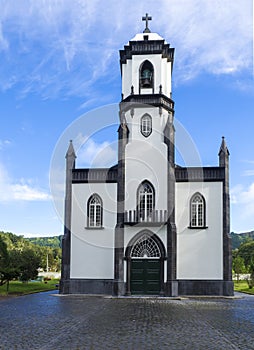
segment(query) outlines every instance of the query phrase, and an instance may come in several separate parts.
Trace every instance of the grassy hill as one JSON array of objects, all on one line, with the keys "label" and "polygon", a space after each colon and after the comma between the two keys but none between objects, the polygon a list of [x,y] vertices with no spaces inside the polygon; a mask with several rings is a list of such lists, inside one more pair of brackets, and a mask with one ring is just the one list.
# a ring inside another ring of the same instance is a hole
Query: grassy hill
[{"label": "grassy hill", "polygon": [[233,250],[239,248],[240,244],[249,241],[254,240],[254,231],[250,231],[250,232],[239,233],[239,234],[233,232],[231,233],[232,243],[232,248]]},{"label": "grassy hill", "polygon": [[[61,236],[45,237],[29,238],[25,238],[25,240],[29,241],[29,242],[40,246],[44,246],[54,248],[61,248],[61,244],[62,236],[60,235]],[[247,241],[254,240],[254,231],[249,231],[251,232],[237,233],[231,232],[232,244],[232,248],[233,250],[239,248],[239,247],[241,243],[245,243]]]},{"label": "grassy hill", "polygon": [[[18,236],[11,234],[12,236],[21,241],[24,240],[30,243],[37,245],[41,247],[48,247],[53,249],[56,248],[61,248],[61,245],[62,235],[57,236],[41,237],[25,238],[21,236]],[[231,232],[232,244],[232,248],[233,250],[239,248],[240,244],[245,242],[247,241],[254,240],[254,231],[249,231],[251,232],[237,233]],[[0,232],[1,233],[3,234],[5,232]]]},{"label": "grassy hill", "polygon": [[15,250],[19,251],[23,251],[29,249],[36,253],[40,258],[40,267],[46,271],[49,266],[50,271],[60,271],[61,259],[61,242],[62,236],[44,237],[26,238],[20,235],[16,235],[10,232],[6,232],[0,231],[0,236],[7,246],[7,250],[10,251]]},{"label": "grassy hill", "polygon": [[60,235],[61,236],[43,237],[25,238],[25,240],[29,241],[29,242],[40,246],[44,246],[54,248],[61,248],[61,244],[62,236]]}]

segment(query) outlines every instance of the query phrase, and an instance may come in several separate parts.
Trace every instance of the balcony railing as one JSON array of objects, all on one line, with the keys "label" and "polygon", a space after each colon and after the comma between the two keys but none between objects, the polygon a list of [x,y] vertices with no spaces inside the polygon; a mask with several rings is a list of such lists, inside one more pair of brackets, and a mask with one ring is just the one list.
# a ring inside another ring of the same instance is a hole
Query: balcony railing
[{"label": "balcony railing", "polygon": [[124,223],[128,225],[135,225],[139,224],[140,226],[144,225],[145,226],[150,226],[148,225],[155,226],[159,226],[166,223],[168,219],[168,215],[167,210],[154,210],[150,213],[146,213],[142,211],[136,210],[128,210],[130,211],[125,211],[124,216]]}]

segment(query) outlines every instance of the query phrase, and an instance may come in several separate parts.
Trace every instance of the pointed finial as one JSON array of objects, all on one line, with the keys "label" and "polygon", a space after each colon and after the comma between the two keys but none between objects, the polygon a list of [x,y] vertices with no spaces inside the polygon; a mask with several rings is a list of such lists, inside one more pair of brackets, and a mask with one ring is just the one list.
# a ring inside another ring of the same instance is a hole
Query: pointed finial
[{"label": "pointed finial", "polygon": [[142,17],[142,21],[146,21],[146,26],[143,32],[144,33],[149,33],[151,32],[149,28],[148,27],[148,21],[151,21],[152,19],[152,17],[147,15],[149,14],[147,13],[146,12],[146,16]]},{"label": "pointed finial", "polygon": [[222,136],[222,140],[219,152],[219,155],[221,155],[221,153],[227,154],[228,155],[230,154],[227,147],[226,143],[225,138],[226,137]]},{"label": "pointed finial", "polygon": [[70,140],[68,149],[66,154],[66,158],[68,157],[72,157],[76,158],[76,156],[72,141],[73,140]]}]

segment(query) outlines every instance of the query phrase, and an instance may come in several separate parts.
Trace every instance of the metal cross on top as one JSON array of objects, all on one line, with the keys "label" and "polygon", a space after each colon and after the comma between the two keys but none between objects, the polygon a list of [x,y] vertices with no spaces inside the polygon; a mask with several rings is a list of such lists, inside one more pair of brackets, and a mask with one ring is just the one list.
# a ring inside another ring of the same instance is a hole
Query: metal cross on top
[{"label": "metal cross on top", "polygon": [[150,29],[148,27],[148,21],[150,21],[153,19],[151,18],[153,17],[149,16],[148,15],[146,12],[146,16],[142,17],[142,21],[146,21],[146,27],[144,31],[142,32],[145,33],[150,33]]}]

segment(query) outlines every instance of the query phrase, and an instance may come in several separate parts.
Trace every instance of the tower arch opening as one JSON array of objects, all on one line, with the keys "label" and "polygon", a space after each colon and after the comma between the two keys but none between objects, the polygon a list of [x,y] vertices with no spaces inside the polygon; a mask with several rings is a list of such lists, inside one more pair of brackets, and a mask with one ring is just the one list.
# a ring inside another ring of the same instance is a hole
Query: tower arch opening
[{"label": "tower arch opening", "polygon": [[154,89],[154,68],[152,64],[149,60],[145,60],[141,65],[140,67],[139,76],[139,84],[140,90],[143,89]]}]

